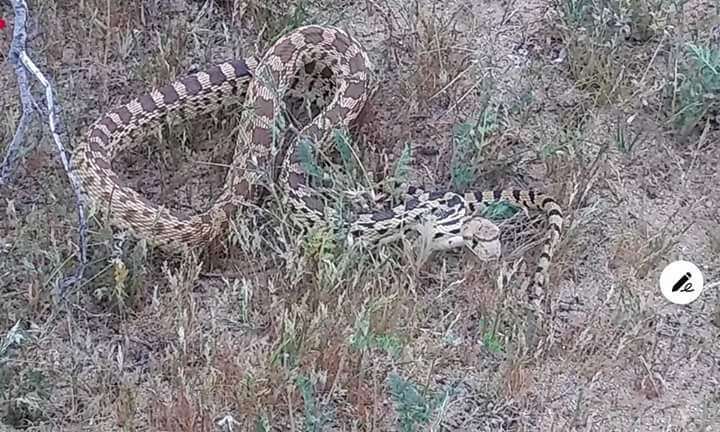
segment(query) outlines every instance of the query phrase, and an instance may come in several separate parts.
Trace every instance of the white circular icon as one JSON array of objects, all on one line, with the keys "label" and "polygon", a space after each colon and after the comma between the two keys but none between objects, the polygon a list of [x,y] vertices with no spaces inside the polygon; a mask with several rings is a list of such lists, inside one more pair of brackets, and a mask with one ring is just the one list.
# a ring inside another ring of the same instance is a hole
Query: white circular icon
[{"label": "white circular icon", "polygon": [[702,291],[704,282],[702,274],[697,266],[687,261],[679,260],[671,263],[665,267],[661,274],[659,283],[662,293],[666,299],[675,304],[686,305],[696,300]]}]

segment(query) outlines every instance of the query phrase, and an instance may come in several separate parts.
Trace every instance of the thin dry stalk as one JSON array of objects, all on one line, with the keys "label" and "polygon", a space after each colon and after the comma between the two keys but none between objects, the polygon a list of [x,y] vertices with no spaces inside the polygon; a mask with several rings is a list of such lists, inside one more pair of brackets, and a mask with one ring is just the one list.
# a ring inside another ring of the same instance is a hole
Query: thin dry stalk
[{"label": "thin dry stalk", "polygon": [[[15,17],[13,35],[9,56],[10,61],[16,72],[22,105],[22,113],[20,121],[10,144],[7,149],[5,158],[0,168],[0,185],[6,184],[17,160],[19,149],[24,146],[28,127],[32,121],[35,110],[47,112],[49,128],[59,152],[63,167],[69,179],[76,198],[76,207],[78,212],[79,240],[78,250],[80,263],[72,275],[59,280],[56,289],[56,293],[62,296],[70,285],[77,285],[82,281],[87,261],[87,223],[78,180],[70,168],[68,154],[60,138],[61,121],[56,112],[57,104],[51,84],[25,51],[27,37],[26,24],[28,13],[28,7],[25,0],[12,0]],[[45,91],[46,107],[42,107],[36,102],[31,93],[28,71],[40,82]]]}]

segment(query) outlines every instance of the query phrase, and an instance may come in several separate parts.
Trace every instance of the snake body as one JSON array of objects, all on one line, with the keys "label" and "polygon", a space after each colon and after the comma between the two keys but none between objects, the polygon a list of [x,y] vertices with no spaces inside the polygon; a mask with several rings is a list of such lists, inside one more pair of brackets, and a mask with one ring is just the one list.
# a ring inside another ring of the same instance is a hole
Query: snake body
[{"label": "snake body", "polygon": [[[356,41],[341,29],[312,25],[299,28],[278,39],[259,62],[251,59],[224,62],[152,90],[106,113],[94,122],[74,152],[71,165],[87,201],[110,217],[114,225],[169,251],[204,246],[226,231],[228,223],[239,207],[256,199],[261,185],[276,183],[284,186],[287,199],[297,214],[297,220],[306,227],[340,217],[326,206],[310,183],[301,163],[297,143],[300,136],[318,145],[327,142],[333,128],[348,127],[359,114],[366,101],[370,80],[371,65],[366,53]],[[140,137],[153,127],[161,124],[170,113],[180,113],[186,118],[217,109],[229,101],[244,101],[239,137],[222,192],[209,209],[199,214],[187,217],[154,204],[123,183],[110,164],[117,155],[138,143]],[[439,250],[466,245],[473,249],[485,240],[480,235],[476,215],[480,206],[502,201],[528,209],[543,211],[547,216],[549,227],[530,290],[532,303],[537,303],[542,295],[553,253],[559,239],[563,221],[561,208],[553,198],[543,193],[527,190],[484,191],[459,194],[451,192],[431,192],[412,187],[406,192],[404,203],[382,210],[364,210],[346,224],[348,243],[376,244],[391,241],[429,218],[434,222],[434,246]],[[277,119],[283,115],[282,97],[289,92],[303,93],[306,89],[298,88],[298,70],[326,79],[332,77],[333,97],[285,149],[277,132]]]}]

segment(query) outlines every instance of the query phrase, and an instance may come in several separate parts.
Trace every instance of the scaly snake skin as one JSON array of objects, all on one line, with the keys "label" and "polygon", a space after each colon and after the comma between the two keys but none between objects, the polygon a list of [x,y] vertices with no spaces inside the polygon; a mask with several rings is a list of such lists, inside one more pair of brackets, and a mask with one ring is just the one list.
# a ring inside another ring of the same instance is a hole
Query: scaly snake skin
[{"label": "scaly snake skin", "polygon": [[[226,231],[228,222],[240,207],[258,198],[260,186],[275,183],[283,185],[286,197],[296,213],[296,220],[307,227],[339,216],[328,207],[309,183],[298,153],[297,138],[284,150],[277,132],[277,119],[282,117],[284,108],[281,98],[289,92],[306,90],[295,88],[299,70],[334,80],[333,97],[299,134],[316,145],[326,144],[333,129],[347,127],[357,118],[366,101],[370,80],[371,65],[366,53],[357,42],[342,30],[314,25],[302,27],[280,38],[259,62],[238,60],[218,64],[151,91],[101,116],[92,126],[73,154],[72,167],[90,204],[107,215],[114,225],[169,251],[205,246]],[[194,216],[186,217],[154,204],[124,184],[111,165],[112,160],[123,151],[137,144],[141,136],[164,121],[169,113],[178,113],[187,118],[217,109],[230,101],[244,101],[239,137],[222,193],[208,210]],[[563,221],[561,209],[554,199],[540,192],[517,190],[473,192],[462,194],[450,192],[429,192],[411,186],[406,193],[404,203],[393,208],[359,213],[347,226],[349,243],[376,244],[391,241],[428,220],[434,224],[433,248],[448,249],[465,245],[474,251],[496,238],[484,238],[485,228],[476,213],[481,206],[502,201],[528,209],[542,210],[548,216],[549,228],[529,292],[531,302],[538,305],[542,295],[554,249],[559,239]]]}]

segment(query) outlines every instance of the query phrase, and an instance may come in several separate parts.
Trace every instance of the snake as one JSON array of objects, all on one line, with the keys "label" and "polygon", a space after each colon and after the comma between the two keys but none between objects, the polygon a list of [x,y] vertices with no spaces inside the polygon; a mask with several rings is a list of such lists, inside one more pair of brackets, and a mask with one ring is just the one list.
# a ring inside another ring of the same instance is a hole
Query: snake
[{"label": "snake", "polygon": [[[243,206],[256,202],[270,184],[282,185],[286,202],[291,206],[297,223],[304,229],[343,217],[324,202],[320,189],[314,186],[304,167],[300,143],[306,142],[322,145],[330,140],[334,130],[350,127],[360,114],[367,100],[372,80],[372,64],[367,53],[356,39],[340,28],[307,24],[279,37],[260,59],[247,57],[221,62],[157,87],[101,115],[88,129],[71,155],[71,167],[85,201],[108,218],[112,225],[169,252],[205,246],[226,232],[230,221]],[[188,216],[153,203],[123,181],[112,167],[112,161],[120,154],[137,145],[148,130],[165,122],[169,115],[176,114],[185,119],[216,110],[233,102],[242,103],[238,137],[221,192],[207,210]],[[538,306],[543,294],[553,253],[559,241],[563,223],[562,208],[551,195],[530,189],[487,190],[458,193],[448,190],[432,190],[413,186],[406,189],[401,202],[362,209],[337,225],[343,227],[349,247],[358,244],[372,246],[389,242],[431,221],[431,247],[441,250],[465,246],[474,251],[497,239],[497,233],[484,224],[478,213],[483,206],[503,202],[528,210],[542,211],[546,216],[548,225],[535,273],[528,291],[531,302]],[[285,104],[282,97],[290,95],[306,96],[312,94],[325,101],[320,111],[288,142],[282,138]]]}]

